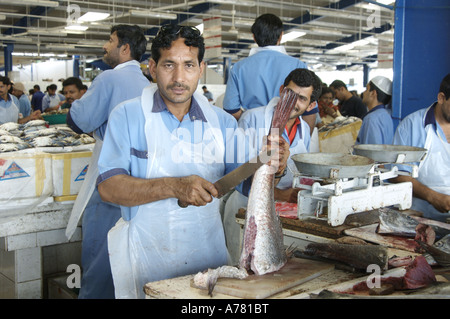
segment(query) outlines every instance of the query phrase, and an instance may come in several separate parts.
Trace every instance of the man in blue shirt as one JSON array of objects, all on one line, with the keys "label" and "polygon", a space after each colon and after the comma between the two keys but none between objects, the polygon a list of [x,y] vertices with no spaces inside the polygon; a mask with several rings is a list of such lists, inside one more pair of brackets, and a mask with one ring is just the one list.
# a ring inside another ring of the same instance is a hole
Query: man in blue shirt
[{"label": "man in blue shirt", "polygon": [[60,103],[64,101],[65,99],[64,95],[61,94],[57,92],[57,88],[56,84],[52,84],[47,87],[47,92],[44,96],[42,100],[42,110],[43,112],[47,112],[57,110],[59,109]]},{"label": "man in blue shirt", "polygon": [[[273,97],[279,96],[279,88],[283,83],[288,74],[293,70],[299,68],[307,68],[306,64],[298,59],[288,55],[284,47],[280,45],[281,40],[283,33],[283,24],[280,18],[273,14],[268,13],[260,16],[256,19],[251,29],[254,39],[258,46],[257,48],[252,48],[248,57],[234,64],[230,71],[223,102],[223,108],[238,120],[242,113],[246,110],[256,107],[267,105]],[[318,108],[315,108],[304,115],[304,119],[309,125],[312,131],[315,125],[316,115]]]},{"label": "man in blue shirt", "polygon": [[40,111],[34,111],[29,115],[25,117],[20,118],[19,113],[20,113],[19,108],[17,101],[19,101],[14,96],[8,93],[10,91],[12,84],[8,77],[0,76],[0,125],[9,122],[19,123],[20,124],[25,123],[31,120],[42,119]]},{"label": "man in blue shirt", "polygon": [[23,117],[28,117],[31,113],[31,104],[29,99],[25,93],[26,91],[24,86],[22,82],[17,82],[13,84],[13,95],[15,95],[18,99],[19,105],[19,110]]},{"label": "man in blue shirt", "polygon": [[[144,33],[138,26],[122,25],[112,26],[109,42],[104,45],[104,61],[114,69],[104,71],[96,77],[87,91],[79,100],[74,100],[67,116],[67,124],[77,133],[88,133],[93,132],[96,142],[88,172],[73,209],[69,225],[76,225],[84,209],[84,215],[82,223],[83,238],[82,249],[82,258],[83,274],[79,298],[114,298],[114,290],[107,248],[107,233],[115,224],[120,217],[120,207],[102,201],[95,186],[95,180],[98,174],[97,163],[110,113],[114,107],[124,101],[141,95],[143,88],[151,84],[141,71],[139,62],[146,49],[146,41]],[[70,238],[74,230],[67,228],[66,235]]]},{"label": "man in blue shirt", "polygon": [[368,107],[368,113],[364,116],[360,130],[356,140],[356,144],[392,144],[392,141],[394,133],[393,122],[390,114],[385,107],[390,101],[392,93],[392,82],[387,78],[383,76],[376,76],[367,84],[366,89],[363,93],[362,101]]},{"label": "man in blue shirt", "polygon": [[[450,209],[450,97],[450,74],[448,74],[442,79],[437,97],[437,101],[427,108],[422,109],[410,114],[402,120],[398,127],[394,136],[393,144],[398,145],[405,145],[423,148],[427,149],[427,154],[425,158],[419,165],[418,179],[408,176],[399,176],[393,181],[400,182],[410,181],[413,185],[413,203],[411,209],[419,211],[423,213],[424,217],[444,221],[448,221]],[[406,170],[407,167],[401,166],[402,170]]]},{"label": "man in blue shirt", "polygon": [[38,110],[42,112],[42,100],[45,94],[41,91],[40,90],[40,86],[36,84],[33,88],[34,89],[34,93],[31,100],[31,105],[34,111],[36,111]]},{"label": "man in blue shirt", "polygon": [[[205,49],[203,38],[197,28],[175,25],[162,26],[152,43],[152,54],[149,67],[152,78],[157,79],[157,86],[146,87],[140,97],[125,102],[116,107],[111,114],[99,162],[98,189],[103,199],[119,205],[122,210],[122,218],[108,234],[108,246],[117,298],[144,297],[143,286],[148,282],[190,274],[210,268],[221,266],[227,263],[227,253],[219,211],[219,202],[213,182],[239,165],[235,156],[228,160],[230,152],[235,155],[235,137],[239,139],[236,120],[220,108],[212,106],[203,95],[195,91],[205,67],[203,59]],[[284,149],[279,170],[284,170],[289,152],[284,142]],[[188,203],[189,207],[181,208],[176,200]],[[273,141],[272,150],[281,140],[276,137]]]}]

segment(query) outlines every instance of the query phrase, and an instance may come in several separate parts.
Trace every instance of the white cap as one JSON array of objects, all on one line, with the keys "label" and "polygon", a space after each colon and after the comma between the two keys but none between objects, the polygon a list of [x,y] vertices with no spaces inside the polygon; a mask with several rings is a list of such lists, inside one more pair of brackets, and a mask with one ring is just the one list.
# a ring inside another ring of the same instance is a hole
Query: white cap
[{"label": "white cap", "polygon": [[392,95],[392,82],[387,78],[383,76],[376,76],[369,82],[371,82],[379,89],[384,93],[388,95]]}]

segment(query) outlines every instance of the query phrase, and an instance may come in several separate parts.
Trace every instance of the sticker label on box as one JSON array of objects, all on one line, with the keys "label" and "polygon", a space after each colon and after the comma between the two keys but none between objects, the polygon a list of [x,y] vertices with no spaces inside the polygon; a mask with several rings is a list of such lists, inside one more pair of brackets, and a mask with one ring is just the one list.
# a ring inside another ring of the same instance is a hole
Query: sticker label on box
[{"label": "sticker label on box", "polygon": [[89,165],[86,165],[81,172],[77,177],[75,180],[76,181],[83,181],[85,178],[85,174],[86,176],[87,170]]},{"label": "sticker label on box", "polygon": [[30,177],[30,175],[26,172],[18,165],[14,162],[12,162],[12,163],[6,170],[2,176],[0,176],[0,181],[12,179],[22,178],[26,177]]}]

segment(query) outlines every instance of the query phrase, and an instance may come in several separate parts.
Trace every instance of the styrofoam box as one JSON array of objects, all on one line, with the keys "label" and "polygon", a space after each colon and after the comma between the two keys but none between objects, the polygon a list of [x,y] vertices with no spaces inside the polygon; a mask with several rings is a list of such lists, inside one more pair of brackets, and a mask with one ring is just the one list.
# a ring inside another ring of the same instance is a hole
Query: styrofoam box
[{"label": "styrofoam box", "polygon": [[78,194],[80,188],[83,183],[92,155],[92,151],[79,151],[81,152],[59,153],[51,153],[52,160],[53,180],[53,196],[65,196]]},{"label": "styrofoam box", "polygon": [[52,196],[53,191],[52,162],[51,154],[45,153],[35,149],[21,151],[4,153],[0,153],[0,200],[3,204],[16,202],[22,199],[45,197]]}]

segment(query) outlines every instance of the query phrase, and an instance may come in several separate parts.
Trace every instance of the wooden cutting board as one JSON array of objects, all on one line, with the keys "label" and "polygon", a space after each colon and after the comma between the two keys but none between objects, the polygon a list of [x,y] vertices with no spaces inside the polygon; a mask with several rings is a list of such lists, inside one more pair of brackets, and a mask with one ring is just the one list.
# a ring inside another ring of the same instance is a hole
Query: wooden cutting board
[{"label": "wooden cutting board", "polygon": [[377,233],[376,230],[379,224],[374,224],[345,230],[344,233],[350,236],[356,237],[374,243],[390,247],[404,250],[414,252],[418,245],[413,238],[408,238],[399,236],[389,235],[382,235]]},{"label": "wooden cutting board", "polygon": [[247,299],[262,299],[296,286],[313,279],[334,269],[334,265],[312,260],[297,258],[291,258],[283,268],[276,272],[260,276],[252,275],[242,280],[237,279],[223,278],[219,279],[214,289],[214,292]]}]

